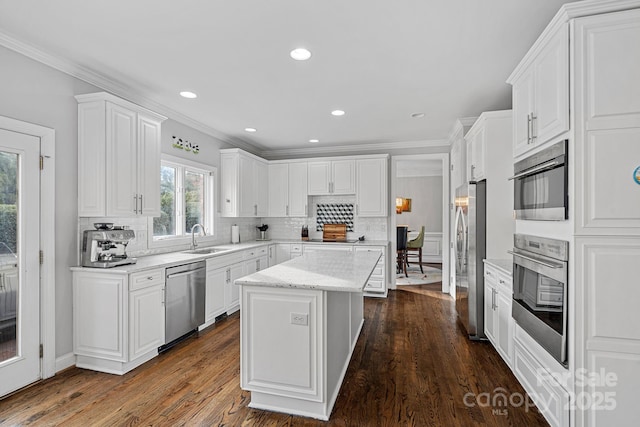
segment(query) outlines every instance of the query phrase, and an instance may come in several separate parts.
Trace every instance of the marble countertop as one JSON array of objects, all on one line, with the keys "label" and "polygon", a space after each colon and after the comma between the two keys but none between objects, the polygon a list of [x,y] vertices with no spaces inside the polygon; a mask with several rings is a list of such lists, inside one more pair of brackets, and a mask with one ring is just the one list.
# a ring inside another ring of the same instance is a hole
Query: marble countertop
[{"label": "marble countertop", "polygon": [[[123,274],[128,274],[163,267],[169,267],[204,260],[208,258],[223,256],[240,252],[247,249],[280,243],[295,243],[329,245],[370,246],[387,246],[389,242],[382,240],[370,240],[347,243],[324,242],[310,242],[298,240],[284,240],[275,239],[266,241],[252,241],[234,244],[211,245],[220,251],[206,254],[190,254],[183,251],[169,252],[160,254],[137,257],[137,263],[107,268],[97,268],[77,266],[70,267],[72,271],[82,271],[108,273]],[[199,246],[202,250],[206,246]]]},{"label": "marble countertop", "polygon": [[235,280],[235,285],[247,285],[288,288],[326,290],[327,291],[362,292],[381,255],[375,252],[327,253],[322,252],[304,255],[247,276]]},{"label": "marble countertop", "polygon": [[512,276],[513,260],[511,259],[485,259],[484,262],[496,268],[505,274]]}]

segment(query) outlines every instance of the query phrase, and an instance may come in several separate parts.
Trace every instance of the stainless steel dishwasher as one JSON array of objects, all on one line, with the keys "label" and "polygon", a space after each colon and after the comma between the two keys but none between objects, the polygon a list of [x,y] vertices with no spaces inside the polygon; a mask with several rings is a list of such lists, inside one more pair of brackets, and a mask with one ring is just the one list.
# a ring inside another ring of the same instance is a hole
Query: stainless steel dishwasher
[{"label": "stainless steel dishwasher", "polygon": [[206,261],[201,261],[188,264],[172,267],[166,269],[165,326],[165,345],[160,347],[160,351],[165,350],[197,330],[199,326],[205,323],[205,300],[206,278]]}]

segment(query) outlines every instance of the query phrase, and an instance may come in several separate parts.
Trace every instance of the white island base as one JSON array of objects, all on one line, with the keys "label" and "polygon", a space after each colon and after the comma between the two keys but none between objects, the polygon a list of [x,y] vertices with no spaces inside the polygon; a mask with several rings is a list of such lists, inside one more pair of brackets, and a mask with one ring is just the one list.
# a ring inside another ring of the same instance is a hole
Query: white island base
[{"label": "white island base", "polygon": [[[302,259],[298,258],[237,280],[236,284],[241,285],[241,387],[252,392],[249,407],[328,420],[337,397],[363,323],[363,289],[379,258],[379,254],[364,253],[350,256],[330,254],[314,254],[312,258]],[[336,264],[352,270],[347,275],[351,284],[345,282],[344,270],[336,269]],[[332,258],[335,262],[331,269],[323,268],[323,263],[331,263]],[[294,279],[295,273],[304,277]]]}]

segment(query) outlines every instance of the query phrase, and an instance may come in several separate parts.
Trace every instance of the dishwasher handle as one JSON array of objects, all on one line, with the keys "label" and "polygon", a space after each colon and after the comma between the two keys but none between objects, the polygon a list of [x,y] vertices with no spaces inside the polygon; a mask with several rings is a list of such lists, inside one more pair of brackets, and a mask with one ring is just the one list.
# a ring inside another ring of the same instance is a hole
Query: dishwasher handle
[{"label": "dishwasher handle", "polygon": [[197,272],[203,271],[207,268],[204,267],[186,271],[178,273],[170,274],[166,276],[166,279],[170,279],[178,277],[186,276],[187,275],[191,275]]}]

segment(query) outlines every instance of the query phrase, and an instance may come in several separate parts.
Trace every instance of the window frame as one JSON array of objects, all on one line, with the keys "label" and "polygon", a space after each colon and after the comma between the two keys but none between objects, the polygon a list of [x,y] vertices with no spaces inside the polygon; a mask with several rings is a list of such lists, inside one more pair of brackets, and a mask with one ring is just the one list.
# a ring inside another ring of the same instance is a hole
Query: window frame
[{"label": "window frame", "polygon": [[[205,236],[199,235],[198,242],[207,242],[214,241],[216,237],[215,213],[218,208],[216,201],[218,180],[217,167],[162,153],[161,158],[161,166],[168,166],[177,168],[179,172],[175,175],[183,175],[180,178],[176,176],[176,194],[177,192],[176,200],[177,204],[176,213],[176,233],[183,225],[185,212],[184,191],[184,173],[186,169],[195,172],[205,174],[204,191],[205,203],[204,224],[207,235]],[[147,245],[149,249],[163,248],[177,246],[191,245],[191,241],[190,230],[184,230],[185,235],[176,235],[154,238],[154,228],[153,230],[154,217],[147,217]]]}]

